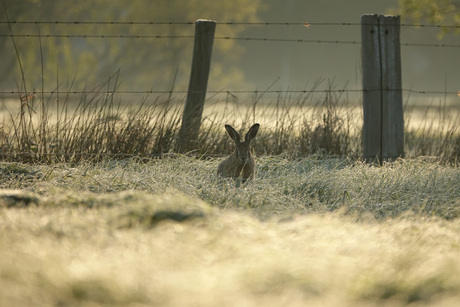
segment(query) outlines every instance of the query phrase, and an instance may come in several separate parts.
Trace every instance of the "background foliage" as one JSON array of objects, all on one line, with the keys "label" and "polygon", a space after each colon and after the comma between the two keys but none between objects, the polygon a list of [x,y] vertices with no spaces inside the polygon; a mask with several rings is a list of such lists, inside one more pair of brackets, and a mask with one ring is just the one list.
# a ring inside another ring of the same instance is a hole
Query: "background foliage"
[{"label": "background foliage", "polygon": [[[170,88],[177,70],[187,80],[189,73],[194,38],[180,39],[74,38],[61,37],[43,38],[15,37],[24,72],[28,77],[28,87],[35,87],[41,83],[42,55],[43,57],[43,77],[48,86],[55,86],[58,74],[61,80],[72,80],[76,73],[75,86],[79,87],[103,80],[120,68],[123,75],[134,76],[125,80],[121,86],[132,89],[155,87],[155,89]],[[134,1],[129,3],[119,0],[113,1],[103,0],[91,1],[87,0],[67,2],[52,0],[45,1],[33,0],[16,1],[6,0],[4,7],[10,21],[29,21],[52,22],[43,24],[12,24],[11,29],[14,35],[24,34],[33,35],[113,35],[194,36],[194,24],[164,25],[142,25],[93,24],[83,25],[68,24],[56,26],[53,22],[57,21],[68,22],[84,21],[115,22],[138,21],[192,22],[200,18],[214,19],[218,21],[251,22],[259,21],[257,15],[262,8],[262,0],[206,1]],[[242,82],[244,77],[241,71],[232,67],[231,63],[241,55],[243,50],[237,46],[235,41],[227,40],[214,43],[213,66],[211,80]],[[0,77],[0,86],[8,75],[19,73],[15,52],[10,37],[0,37],[0,54],[3,58],[0,68],[4,77]],[[218,25],[215,36],[235,36],[245,28],[239,25],[233,26]],[[1,33],[10,33],[7,24],[1,24]],[[3,11],[0,20],[7,21],[6,15]],[[20,80],[19,74],[16,79]]]},{"label": "background foliage", "polygon": [[[416,23],[429,22],[433,24],[455,25],[460,27],[460,1],[452,0],[426,0],[422,1],[416,0],[399,0],[399,10],[397,13],[408,19],[413,21]],[[440,34],[441,36],[452,30],[452,28],[446,28],[448,27],[442,29]]]}]

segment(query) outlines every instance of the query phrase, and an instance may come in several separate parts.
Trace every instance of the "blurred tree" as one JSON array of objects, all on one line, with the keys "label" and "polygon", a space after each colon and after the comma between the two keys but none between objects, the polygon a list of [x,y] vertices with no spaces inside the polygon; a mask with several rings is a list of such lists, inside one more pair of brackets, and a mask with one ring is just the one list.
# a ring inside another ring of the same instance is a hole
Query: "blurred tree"
[{"label": "blurred tree", "polygon": [[[263,7],[262,0],[238,0],[226,1],[204,0],[165,0],[151,1],[95,0],[63,1],[55,0],[4,0],[5,11],[0,21],[10,21],[30,21],[51,22],[38,24],[4,23],[0,24],[0,33],[9,34],[11,29],[26,78],[28,88],[39,87],[43,76],[47,88],[56,87],[58,74],[63,88],[75,78],[74,89],[106,80],[109,75],[121,68],[121,88],[133,90],[169,90],[178,68],[176,87],[186,89],[189,75],[193,46],[194,24],[186,24],[201,18],[241,23],[258,21],[258,13]],[[210,88],[216,89],[242,83],[244,78],[242,71],[233,67],[232,62],[242,55],[243,51],[235,40],[215,40],[210,81]],[[11,38],[2,35],[0,43],[0,53],[2,57],[0,84],[0,88],[15,86],[20,79],[17,57]],[[243,25],[230,25],[218,24],[215,36],[236,36],[245,29]],[[113,38],[71,37],[74,35],[135,36],[139,35],[160,36],[186,36],[190,38]],[[184,24],[85,24],[84,21],[119,22],[137,21],[142,22],[158,21],[171,22],[184,22]],[[55,20],[71,22],[66,24],[54,24]],[[32,36],[21,37],[20,34]]]},{"label": "blurred tree", "polygon": [[[413,21],[414,23],[419,24],[423,22],[427,22],[438,25],[451,25],[460,26],[460,1],[456,0],[398,0],[399,6],[399,10],[396,12],[402,16],[402,17]],[[440,35],[441,37],[452,30],[452,28],[445,27],[441,29]],[[457,28],[456,32],[458,33],[459,29]]]}]

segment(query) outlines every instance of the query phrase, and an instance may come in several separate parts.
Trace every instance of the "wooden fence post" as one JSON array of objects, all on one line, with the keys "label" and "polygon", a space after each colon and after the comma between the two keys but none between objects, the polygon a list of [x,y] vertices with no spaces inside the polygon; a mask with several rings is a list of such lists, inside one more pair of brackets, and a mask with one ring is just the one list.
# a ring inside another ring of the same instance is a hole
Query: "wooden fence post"
[{"label": "wooden fence post", "polygon": [[363,15],[361,19],[362,39],[363,98],[364,123],[363,128],[363,157],[366,161],[375,162],[391,161],[404,156],[404,125],[402,99],[402,87],[400,41],[400,16]]},{"label": "wooden fence post", "polygon": [[211,59],[216,23],[215,21],[205,20],[196,20],[195,27],[195,34],[193,55],[191,71],[188,92],[183,114],[181,127],[179,132],[178,139],[176,146],[176,151],[181,152],[185,152],[196,149],[206,94],[208,80],[210,69]]}]

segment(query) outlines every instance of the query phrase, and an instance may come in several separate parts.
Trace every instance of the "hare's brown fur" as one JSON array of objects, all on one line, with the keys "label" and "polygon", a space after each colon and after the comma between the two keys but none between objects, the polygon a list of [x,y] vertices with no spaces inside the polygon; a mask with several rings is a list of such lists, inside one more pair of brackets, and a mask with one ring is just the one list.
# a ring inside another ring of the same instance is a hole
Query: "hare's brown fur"
[{"label": "hare's brown fur", "polygon": [[240,136],[236,130],[231,125],[224,125],[230,137],[234,140],[236,148],[232,154],[219,164],[217,172],[219,176],[226,177],[237,178],[241,177],[244,183],[248,179],[255,177],[255,163],[253,155],[251,153],[250,142],[256,135],[259,128],[259,124],[254,124],[249,130],[245,136],[244,141],[241,141]]}]

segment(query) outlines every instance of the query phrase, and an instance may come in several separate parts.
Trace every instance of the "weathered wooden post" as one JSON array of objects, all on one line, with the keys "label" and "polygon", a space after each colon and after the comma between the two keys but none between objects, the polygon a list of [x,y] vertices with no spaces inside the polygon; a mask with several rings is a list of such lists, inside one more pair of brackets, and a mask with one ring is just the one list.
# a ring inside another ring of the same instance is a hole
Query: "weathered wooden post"
[{"label": "weathered wooden post", "polygon": [[391,161],[404,156],[404,125],[402,99],[402,87],[400,41],[400,16],[363,15],[361,19],[362,39],[363,98],[364,123],[363,128],[363,157],[366,161],[375,162]]},{"label": "weathered wooden post", "polygon": [[210,70],[211,59],[216,23],[215,21],[205,20],[200,19],[195,22],[195,34],[193,55],[191,71],[188,92],[183,114],[181,127],[179,132],[178,139],[176,146],[176,151],[181,152],[185,152],[196,149],[199,131],[201,125],[202,115],[207,88],[208,79]]}]

